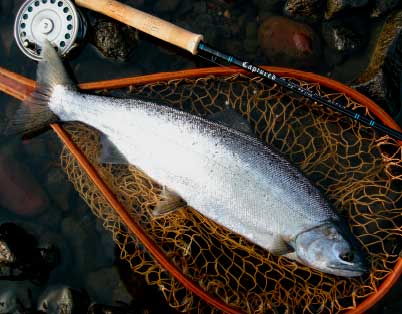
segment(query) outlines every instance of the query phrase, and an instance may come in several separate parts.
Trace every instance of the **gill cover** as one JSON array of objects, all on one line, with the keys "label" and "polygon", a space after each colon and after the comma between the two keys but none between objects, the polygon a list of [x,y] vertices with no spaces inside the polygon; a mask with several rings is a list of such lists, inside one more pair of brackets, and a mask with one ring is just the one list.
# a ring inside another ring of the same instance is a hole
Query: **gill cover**
[{"label": "gill cover", "polygon": [[338,222],[328,222],[308,230],[297,235],[292,244],[295,249],[295,253],[299,261],[311,267],[324,272],[340,276],[351,277],[359,276],[365,273],[368,269],[364,255],[361,251],[357,244],[352,241],[352,236],[348,234],[347,230],[341,227]]}]

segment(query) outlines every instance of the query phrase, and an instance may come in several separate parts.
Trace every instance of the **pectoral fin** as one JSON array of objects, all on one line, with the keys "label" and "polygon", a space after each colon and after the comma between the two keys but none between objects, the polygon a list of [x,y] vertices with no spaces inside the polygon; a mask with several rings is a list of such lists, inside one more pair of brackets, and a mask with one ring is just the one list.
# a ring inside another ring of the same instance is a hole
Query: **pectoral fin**
[{"label": "pectoral fin", "polygon": [[117,164],[130,164],[127,160],[119,150],[110,139],[109,137],[104,134],[101,134],[101,151],[100,155],[99,160],[102,163]]},{"label": "pectoral fin", "polygon": [[289,254],[295,251],[294,250],[286,241],[285,241],[279,236],[275,236],[272,243],[271,249],[269,250],[273,255],[277,256]]},{"label": "pectoral fin", "polygon": [[156,205],[152,213],[153,213],[154,216],[158,216],[170,213],[181,208],[182,208],[188,204],[176,193],[167,189],[168,188],[164,187],[163,188],[161,192],[161,199]]}]

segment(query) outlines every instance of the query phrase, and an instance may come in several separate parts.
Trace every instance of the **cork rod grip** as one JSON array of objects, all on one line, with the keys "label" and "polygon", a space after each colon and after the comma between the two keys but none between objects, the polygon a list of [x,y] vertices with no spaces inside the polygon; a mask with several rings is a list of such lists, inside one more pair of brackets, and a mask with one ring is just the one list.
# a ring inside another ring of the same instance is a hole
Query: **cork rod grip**
[{"label": "cork rod grip", "polygon": [[150,35],[177,46],[190,52],[196,55],[198,45],[203,39],[202,35],[193,33],[175,25],[129,6],[113,0],[76,0],[75,3],[79,6],[95,11],[110,17],[135,28]]}]

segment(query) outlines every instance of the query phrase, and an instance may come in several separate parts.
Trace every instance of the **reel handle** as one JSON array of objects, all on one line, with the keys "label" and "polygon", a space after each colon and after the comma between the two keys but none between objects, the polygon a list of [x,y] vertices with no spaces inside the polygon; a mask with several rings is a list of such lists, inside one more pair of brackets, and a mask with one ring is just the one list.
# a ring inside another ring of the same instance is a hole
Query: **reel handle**
[{"label": "reel handle", "polygon": [[202,35],[193,33],[164,20],[143,12],[114,0],[76,0],[75,3],[80,6],[100,13],[110,17],[135,28],[150,35],[177,46],[190,52],[193,54],[197,54],[198,45],[203,39]]}]

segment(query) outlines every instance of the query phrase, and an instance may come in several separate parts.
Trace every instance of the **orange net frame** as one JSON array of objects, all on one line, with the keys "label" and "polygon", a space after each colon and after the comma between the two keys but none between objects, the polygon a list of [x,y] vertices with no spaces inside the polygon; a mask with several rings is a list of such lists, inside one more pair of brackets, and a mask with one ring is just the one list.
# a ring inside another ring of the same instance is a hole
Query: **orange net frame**
[{"label": "orange net frame", "polygon": [[[370,256],[371,272],[365,276],[350,279],[324,274],[283,257],[277,257],[208,219],[189,207],[161,217],[153,217],[151,213],[160,196],[161,187],[134,166],[99,164],[98,159],[100,149],[99,132],[80,123],[68,124],[65,129],[129,213],[183,273],[212,295],[247,313],[334,313],[355,308],[362,300],[375,293],[382,282],[392,271],[401,250],[402,220],[401,198],[402,154],[400,145],[395,141],[332,111],[277,86],[273,86],[259,78],[250,78],[239,74],[226,77],[212,77],[193,79],[180,79],[130,87],[116,91],[97,91],[102,94],[128,97],[137,95],[155,99],[162,99],[165,103],[204,117],[231,107],[246,118],[260,139],[277,147],[318,186],[322,189],[339,214],[346,217],[351,230]],[[171,306],[182,312],[205,313],[218,312],[187,290],[154,260],[144,249],[141,243],[131,234],[67,149],[63,149],[61,156],[62,165],[70,180],[96,216],[103,220],[105,228],[111,231],[121,253],[120,257],[129,263],[133,271],[143,274],[149,284],[158,286]],[[368,110],[343,94],[323,88],[320,84],[291,79],[295,83],[364,114],[369,114]]]}]

